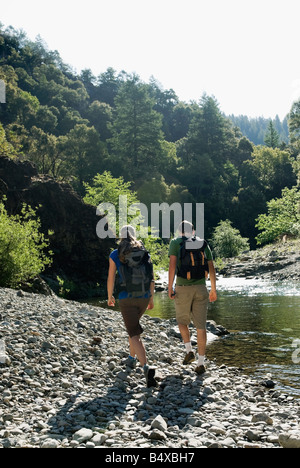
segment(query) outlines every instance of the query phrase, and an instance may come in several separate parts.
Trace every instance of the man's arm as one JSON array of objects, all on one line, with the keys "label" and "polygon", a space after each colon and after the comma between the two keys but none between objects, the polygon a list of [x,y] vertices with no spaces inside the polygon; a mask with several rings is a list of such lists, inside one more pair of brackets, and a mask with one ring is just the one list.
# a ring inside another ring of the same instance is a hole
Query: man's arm
[{"label": "man's arm", "polygon": [[170,255],[169,268],[169,275],[168,292],[169,298],[173,300],[174,298],[174,296],[173,285],[176,273],[177,261],[177,256],[173,255]]},{"label": "man's arm", "polygon": [[213,261],[211,260],[212,261],[208,261],[209,273],[209,275],[211,283],[211,289],[209,297],[210,302],[214,302],[217,300],[216,281],[216,273]]}]

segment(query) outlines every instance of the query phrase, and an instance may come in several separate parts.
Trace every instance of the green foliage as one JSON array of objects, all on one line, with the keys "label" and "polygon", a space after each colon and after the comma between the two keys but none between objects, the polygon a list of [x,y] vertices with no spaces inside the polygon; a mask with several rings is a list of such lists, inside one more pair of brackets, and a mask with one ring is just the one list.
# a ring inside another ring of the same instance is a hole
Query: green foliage
[{"label": "green foliage", "polygon": [[212,237],[212,244],[214,251],[215,256],[223,258],[229,258],[234,257],[238,255],[243,251],[249,249],[248,239],[241,236],[239,230],[233,227],[231,221],[226,220],[220,222],[214,230]]},{"label": "green foliage", "polygon": [[68,299],[68,298],[72,298],[72,294],[75,292],[77,287],[75,283],[74,282],[67,279],[64,279],[58,276],[57,275],[57,280],[59,284],[59,288],[58,295],[61,297]]},{"label": "green foliage", "polygon": [[132,182],[125,182],[122,176],[117,178],[113,177],[109,171],[105,171],[101,174],[97,174],[93,179],[92,184],[93,185],[85,184],[86,194],[84,198],[85,203],[97,206],[101,203],[106,202],[111,203],[118,208],[120,194],[121,195],[127,195],[128,205],[139,202],[137,198],[136,193],[131,190]]},{"label": "green foliage", "polygon": [[280,139],[279,134],[275,128],[271,120],[270,120],[265,137],[264,141],[267,147],[275,148],[279,147],[280,143]]},{"label": "green foliage", "polygon": [[[90,70],[83,70],[79,76],[64,63],[57,52],[50,51],[40,37],[34,42],[28,40],[24,32],[0,26],[0,79],[6,83],[6,105],[0,105],[0,156],[28,158],[37,165],[38,171],[70,183],[81,196],[85,195],[85,183],[92,191],[96,175],[109,173],[117,180],[123,177],[118,195],[123,193],[125,183],[134,188],[137,198],[148,206],[153,202],[205,203],[205,236],[210,236],[213,228],[222,219],[230,219],[243,235],[249,237],[253,247],[256,234],[255,223],[258,215],[267,211],[267,201],[280,196],[282,189],[293,187],[299,178],[300,122],[300,102],[293,104],[289,117],[290,145],[288,141],[287,120],[257,118],[253,119],[243,116],[226,118],[222,112],[216,99],[212,96],[203,95],[199,102],[182,103],[172,89],[164,90],[154,78],[144,84],[136,74],[131,75],[109,68],[96,78]],[[115,189],[111,187],[94,203],[109,202]],[[277,133],[281,142],[278,149]],[[254,147],[258,144],[269,146]]]},{"label": "green foliage", "polygon": [[11,216],[8,215],[3,202],[0,202],[0,286],[5,287],[16,287],[22,282],[29,281],[41,273],[51,262],[51,253],[46,254],[45,250],[49,246],[48,242],[40,231],[40,222],[31,208],[24,205],[21,215]]},{"label": "green foliage", "polygon": [[121,87],[115,99],[115,118],[112,128],[112,136],[111,142],[113,157],[113,162],[119,166],[119,170],[129,179],[132,180],[144,175],[146,171],[152,171],[156,169],[161,160],[162,152],[161,141],[163,137],[161,129],[162,121],[160,114],[153,109],[155,104],[154,100],[150,97],[147,86],[140,82],[138,77],[136,75],[128,79]]},{"label": "green foliage", "polygon": [[289,188],[296,183],[296,177],[293,168],[293,159],[288,151],[283,151],[277,148],[276,149],[261,146],[263,147],[255,147],[252,156],[252,160],[248,163],[254,170],[255,177],[257,181],[261,186],[262,190],[266,193],[268,197],[280,196],[282,188],[288,186]]},{"label": "green foliage", "polygon": [[10,144],[7,140],[6,133],[0,121],[0,156],[7,156],[12,158],[16,156],[16,153],[12,144]]},{"label": "green foliage", "polygon": [[273,242],[280,236],[287,234],[298,236],[300,235],[300,192],[299,188],[295,187],[291,189],[285,188],[282,192],[282,197],[280,198],[270,200],[267,204],[268,209],[268,213],[259,215],[256,226],[261,232],[256,238],[257,242],[259,245]]},{"label": "green foliage", "polygon": [[53,135],[46,133],[40,128],[33,126],[31,130],[31,134],[33,138],[31,139],[28,154],[30,156],[30,160],[35,164],[39,172],[43,174],[51,174],[54,176],[58,175],[59,171],[60,163],[57,138]]},{"label": "green foliage", "polygon": [[[104,171],[104,174],[97,174],[94,178],[91,185],[86,183],[85,186],[86,194],[84,198],[85,203],[97,206],[103,203],[109,203],[113,205],[115,209],[115,219],[110,218],[110,214],[107,215],[108,221],[110,225],[116,228],[116,235],[118,235],[120,226],[119,226],[120,200],[120,196],[127,196],[127,206],[137,203],[140,203],[135,192],[131,190],[131,182],[125,182],[123,177],[115,178],[112,175],[109,171]],[[128,223],[129,223],[134,216],[128,216]]]},{"label": "green foliage", "polygon": [[[251,141],[252,144],[257,145],[264,145],[265,143],[266,134],[268,133],[268,127],[270,124],[270,119],[262,117],[257,117],[253,118],[243,115],[235,116],[230,114],[229,118],[233,123],[237,127],[238,127],[244,136]],[[286,117],[281,122],[277,114],[276,119],[271,120],[273,128],[278,134],[281,142],[287,144],[289,140],[289,136],[288,121]]]},{"label": "green foliage", "polygon": [[159,238],[155,238],[151,237],[150,232],[148,237],[144,237],[141,239],[146,248],[150,253],[154,268],[154,273],[158,273],[162,270],[167,270],[169,265],[169,258],[168,254],[169,250],[169,245],[165,243]]},{"label": "green foliage", "polygon": [[289,119],[288,122],[291,139],[291,142],[294,144],[298,142],[299,144],[300,136],[300,100],[294,102],[289,115]]},{"label": "green foliage", "polygon": [[[127,198],[127,207],[139,203],[136,192],[132,191],[130,182],[125,182],[123,177],[115,178],[112,175],[109,171],[105,171],[103,174],[99,174],[94,177],[92,185],[85,184],[86,192],[84,199],[85,203],[86,203],[96,206],[104,202],[113,204],[116,209],[116,232],[118,235],[119,229],[119,213],[120,209],[119,202],[119,197],[125,195]],[[142,240],[145,246],[151,253],[151,257],[156,270],[167,268],[168,258],[168,246],[163,243],[161,239],[150,237],[150,227],[146,228],[140,225],[140,229]],[[136,213],[133,217],[128,214],[128,223],[139,218],[143,225],[143,218]],[[108,215],[108,221],[111,222],[111,221]]]},{"label": "green foliage", "polygon": [[[61,172],[67,179],[71,180],[74,186],[82,196],[84,193],[84,183],[92,180],[95,175],[103,169],[106,153],[104,145],[101,141],[98,133],[94,127],[89,127],[84,124],[78,124],[63,138],[61,140],[61,144],[63,159],[63,166]],[[69,177],[71,173],[73,177]]]}]

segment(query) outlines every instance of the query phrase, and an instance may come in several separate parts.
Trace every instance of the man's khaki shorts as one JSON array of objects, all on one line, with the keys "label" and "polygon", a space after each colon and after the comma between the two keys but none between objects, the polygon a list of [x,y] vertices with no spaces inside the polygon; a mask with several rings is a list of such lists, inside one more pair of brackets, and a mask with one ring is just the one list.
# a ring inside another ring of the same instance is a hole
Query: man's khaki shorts
[{"label": "man's khaki shorts", "polygon": [[209,294],[205,285],[198,285],[176,286],[175,305],[176,313],[176,317],[178,324],[189,325],[192,320],[196,328],[201,330],[206,329],[207,314]]}]

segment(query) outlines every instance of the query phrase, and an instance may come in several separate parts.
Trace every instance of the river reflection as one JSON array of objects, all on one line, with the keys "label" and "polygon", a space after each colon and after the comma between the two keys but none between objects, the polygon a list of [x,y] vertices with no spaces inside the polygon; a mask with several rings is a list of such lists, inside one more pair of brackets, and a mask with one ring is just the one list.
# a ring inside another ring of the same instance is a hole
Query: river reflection
[{"label": "river reflection", "polygon": [[[207,355],[208,359],[215,359],[217,363],[241,368],[247,373],[265,378],[270,372],[274,381],[278,382],[277,388],[296,396],[300,396],[300,373],[299,358],[292,360],[295,353],[296,340],[300,340],[300,283],[282,282],[277,283],[235,278],[220,278],[217,283],[218,293],[218,302],[209,305],[208,319],[222,325],[230,331],[230,335],[213,342],[208,346]],[[175,317],[174,303],[168,297],[166,292],[155,293],[154,303],[155,307],[152,311],[148,311],[149,315],[167,319]],[[106,308],[106,303],[97,303]]]}]

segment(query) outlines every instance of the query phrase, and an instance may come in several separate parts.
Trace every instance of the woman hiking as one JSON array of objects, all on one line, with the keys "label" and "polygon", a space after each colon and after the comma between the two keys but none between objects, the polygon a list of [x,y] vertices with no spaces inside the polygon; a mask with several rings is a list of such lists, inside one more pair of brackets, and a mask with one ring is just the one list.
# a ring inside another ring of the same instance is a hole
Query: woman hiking
[{"label": "woman hiking", "polygon": [[154,378],[155,374],[155,369],[148,367],[145,348],[141,338],[143,331],[139,321],[147,309],[153,309],[154,284],[153,267],[149,254],[146,250],[142,242],[136,239],[136,233],[133,226],[127,225],[121,229],[121,238],[119,243],[119,247],[110,254],[109,263],[109,269],[107,282],[108,302],[108,306],[115,307],[115,299],[113,295],[116,273],[118,272],[120,290],[118,299],[120,308],[125,326],[129,336],[129,342],[130,354],[127,360],[127,365],[133,369],[136,364],[136,356],[143,368],[147,383],[147,387],[154,387],[158,384]]}]

